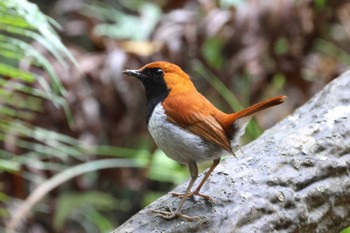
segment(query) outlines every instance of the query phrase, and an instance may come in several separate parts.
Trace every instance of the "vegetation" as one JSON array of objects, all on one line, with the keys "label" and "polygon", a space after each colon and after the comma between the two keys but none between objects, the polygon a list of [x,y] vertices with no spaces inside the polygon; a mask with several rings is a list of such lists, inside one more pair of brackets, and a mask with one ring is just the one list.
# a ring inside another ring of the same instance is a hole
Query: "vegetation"
[{"label": "vegetation", "polygon": [[143,117],[144,95],[141,85],[135,80],[122,76],[121,72],[124,67],[138,68],[151,61],[166,60],[178,64],[192,76],[199,90],[224,111],[235,111],[267,97],[279,94],[288,94],[288,102],[279,108],[258,116],[256,121],[250,124],[245,141],[249,141],[311,97],[318,90],[345,70],[350,64],[349,29],[350,5],[345,0],[329,1],[323,0],[305,1],[229,1],[165,1],[158,3],[143,0],[121,1],[98,1],[84,0],[69,4],[64,0],[44,1],[38,6],[25,0],[0,0],[0,215],[4,232],[5,226],[28,231],[39,227],[44,232],[106,232],[119,225],[140,209],[188,177],[186,168],[169,159],[157,149],[147,132]]}]

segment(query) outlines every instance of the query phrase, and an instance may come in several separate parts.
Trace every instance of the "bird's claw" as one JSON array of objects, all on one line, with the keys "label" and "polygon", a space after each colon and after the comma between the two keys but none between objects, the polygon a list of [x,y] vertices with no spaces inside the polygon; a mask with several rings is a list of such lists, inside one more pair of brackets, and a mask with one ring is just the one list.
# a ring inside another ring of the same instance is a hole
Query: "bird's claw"
[{"label": "bird's claw", "polygon": [[169,220],[173,219],[178,217],[183,219],[187,221],[199,221],[200,219],[200,217],[196,216],[192,216],[192,217],[181,213],[176,211],[175,212],[171,211],[166,211],[152,210],[151,212],[156,214],[156,216],[161,217],[164,219]]},{"label": "bird's claw", "polygon": [[194,192],[190,192],[186,197],[184,193],[182,193],[170,192],[171,195],[174,196],[182,198],[190,198],[195,195],[195,196],[199,196],[202,197],[211,203],[215,203],[213,198],[211,196],[199,193],[200,192],[192,191]]}]

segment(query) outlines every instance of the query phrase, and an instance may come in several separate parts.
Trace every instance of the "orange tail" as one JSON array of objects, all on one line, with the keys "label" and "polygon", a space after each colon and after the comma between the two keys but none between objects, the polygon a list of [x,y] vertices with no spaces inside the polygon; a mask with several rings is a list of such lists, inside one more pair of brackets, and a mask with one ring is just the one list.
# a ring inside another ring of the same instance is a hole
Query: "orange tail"
[{"label": "orange tail", "polygon": [[225,129],[229,129],[231,128],[233,123],[240,125],[238,126],[244,126],[241,128],[245,128],[246,125],[249,121],[254,115],[254,114],[267,108],[269,108],[273,106],[278,105],[284,102],[284,100],[288,97],[284,96],[276,96],[251,106],[238,112],[230,114],[227,115],[223,122],[223,125]]},{"label": "orange tail", "polygon": [[247,108],[236,113],[234,113],[230,115],[234,120],[240,118],[252,115],[267,108],[269,108],[276,105],[282,104],[287,97],[285,96],[276,96],[253,105]]},{"label": "orange tail", "polygon": [[261,102],[253,105],[245,109],[235,113],[229,114],[227,116],[225,120],[223,125],[226,130],[230,135],[232,139],[231,138],[232,143],[230,144],[239,142],[240,137],[244,134],[247,125],[249,121],[254,115],[254,114],[267,108],[274,107],[272,106],[278,105],[284,102],[284,100],[288,97],[284,96],[276,96]]}]

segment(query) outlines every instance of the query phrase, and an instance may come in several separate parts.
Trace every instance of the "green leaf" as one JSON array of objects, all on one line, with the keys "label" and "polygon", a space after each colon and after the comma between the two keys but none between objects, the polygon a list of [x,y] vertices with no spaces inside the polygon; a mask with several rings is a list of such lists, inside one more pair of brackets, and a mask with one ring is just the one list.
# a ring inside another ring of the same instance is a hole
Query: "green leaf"
[{"label": "green leaf", "polygon": [[0,159],[0,171],[13,172],[18,171],[20,167],[20,163],[16,162],[18,161],[13,161]]},{"label": "green leaf", "polygon": [[31,73],[24,71],[18,69],[8,65],[0,63],[0,75],[5,76],[11,77],[16,79],[28,82],[32,82],[34,81],[34,77]]},{"label": "green leaf", "polygon": [[[54,228],[59,231],[63,228],[64,222],[68,219],[70,215],[74,214],[74,212],[83,212],[91,218],[96,217],[103,221],[99,223],[97,219],[94,220],[95,224],[102,224],[98,226],[104,230],[111,230],[111,223],[97,212],[92,210],[95,209],[109,210],[115,208],[118,206],[115,199],[109,194],[104,193],[100,192],[89,192],[87,193],[70,193],[61,195],[58,199],[56,207],[57,207],[53,221]],[[93,208],[86,208],[87,205]],[[88,213],[85,213],[87,209]]]},{"label": "green leaf", "polygon": [[[101,23],[94,28],[94,32],[101,36],[105,36],[114,38],[125,39],[129,39],[138,41],[142,41],[146,40],[150,37],[151,33],[156,25],[159,21],[161,16],[161,10],[159,6],[155,4],[149,3],[144,3],[136,9],[139,11],[140,16],[133,16],[125,13],[108,5],[105,5],[100,3],[100,4],[91,5],[91,4],[85,6],[83,13],[87,15],[92,16],[101,20],[108,21],[108,23]],[[134,30],[130,30],[131,27]]]},{"label": "green leaf", "polygon": [[350,226],[340,231],[340,233],[350,233]]},{"label": "green leaf", "polygon": [[208,38],[205,42],[202,49],[204,56],[209,63],[216,68],[220,68],[223,64],[224,62],[222,54],[223,42],[220,38],[212,37],[214,38]]},{"label": "green leaf", "polygon": [[289,44],[287,39],[283,37],[282,37],[278,39],[275,45],[275,48],[274,49],[276,54],[278,55],[282,55],[288,52],[288,44]]},{"label": "green leaf", "polygon": [[92,208],[89,208],[88,211],[85,212],[86,217],[93,223],[96,225],[100,232],[111,232],[115,226],[115,225],[114,221],[113,223],[107,218],[99,212]]},{"label": "green leaf", "polygon": [[327,1],[328,0],[314,0],[314,4],[316,9],[318,10],[322,10],[326,7]]},{"label": "green leaf", "polygon": [[181,165],[177,162],[169,158],[160,150],[156,150],[153,156],[153,158],[150,169],[148,175],[150,179],[165,182],[171,182],[177,184],[179,184],[189,178],[189,174],[186,166]]}]

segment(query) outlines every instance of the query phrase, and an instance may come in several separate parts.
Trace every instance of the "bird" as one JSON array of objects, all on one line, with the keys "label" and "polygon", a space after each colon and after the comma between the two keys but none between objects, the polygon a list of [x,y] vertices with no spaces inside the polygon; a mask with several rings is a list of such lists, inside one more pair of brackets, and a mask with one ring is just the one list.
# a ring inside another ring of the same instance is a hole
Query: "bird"
[{"label": "bird", "polygon": [[[156,215],[168,220],[176,218],[181,218],[188,221],[192,221],[200,219],[200,217],[185,215],[181,211],[186,200],[194,195],[202,197],[212,202],[213,198],[199,192],[215,168],[219,163],[222,156],[228,153],[233,155],[239,144],[240,138],[244,133],[249,120],[258,112],[263,110],[283,103],[287,96],[276,96],[253,105],[247,108],[237,112],[228,114],[223,112],[214,106],[208,99],[198,92],[189,75],[184,72],[180,67],[175,64],[164,61],[156,61],[145,65],[142,68],[134,70],[130,69],[123,69],[123,74],[135,77],[141,81],[144,87],[146,96],[146,112],[145,116],[148,129],[158,147],[170,158],[188,167],[191,178],[184,193],[171,193],[181,198],[179,205],[175,211],[168,211],[152,210]],[[205,161],[213,161],[211,166],[197,186],[192,192],[191,190],[198,176],[198,163]]]}]

